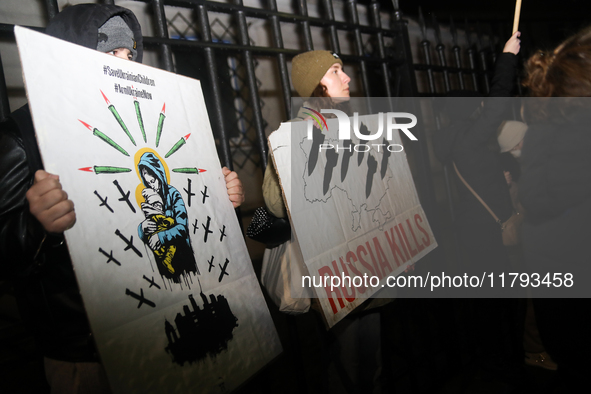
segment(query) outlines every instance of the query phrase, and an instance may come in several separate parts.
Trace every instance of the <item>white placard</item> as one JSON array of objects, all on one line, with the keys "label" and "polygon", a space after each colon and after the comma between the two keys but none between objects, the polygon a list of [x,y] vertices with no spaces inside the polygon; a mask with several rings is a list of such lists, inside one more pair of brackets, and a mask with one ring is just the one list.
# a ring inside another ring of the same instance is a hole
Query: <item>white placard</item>
[{"label": "white placard", "polygon": [[[339,125],[337,119],[328,119],[322,130],[322,144],[316,144],[307,136],[312,120],[285,123],[268,138],[286,201],[291,221],[299,242],[306,266],[316,285],[312,282],[328,326],[331,327],[380,289],[387,287],[387,279],[397,275],[435,248],[437,244],[419,201],[398,131],[393,132],[392,140],[360,141],[352,130],[350,143],[338,139]],[[358,117],[361,127],[365,126],[367,134],[375,135],[386,122],[380,115]],[[317,286],[323,277],[343,276],[363,279],[363,286],[357,286],[355,281],[336,287],[329,285]],[[373,284],[368,281],[375,276]]]},{"label": "white placard", "polygon": [[199,81],[194,80],[88,49],[29,30],[17,27],[15,31],[39,147],[46,171],[60,175],[60,182],[74,203],[77,217],[76,225],[65,233],[76,275],[100,355],[115,393],[178,392],[222,393],[233,390],[280,353],[281,346],[251,264],[236,216],[228,197]]}]

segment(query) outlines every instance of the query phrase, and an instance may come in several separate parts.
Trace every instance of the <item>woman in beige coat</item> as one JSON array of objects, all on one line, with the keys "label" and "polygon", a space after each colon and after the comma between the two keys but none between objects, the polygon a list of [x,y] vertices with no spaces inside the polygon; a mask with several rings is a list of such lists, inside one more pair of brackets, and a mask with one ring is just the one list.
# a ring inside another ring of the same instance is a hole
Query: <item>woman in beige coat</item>
[{"label": "woman in beige coat", "polygon": [[[381,346],[380,313],[374,307],[390,302],[390,299],[374,299],[361,305],[327,332],[323,337],[324,348],[327,354],[327,381],[323,391],[359,393],[371,392],[378,393],[382,391],[381,372]],[[316,110],[332,108],[351,114],[349,107],[349,83],[351,79],[343,70],[343,64],[338,55],[329,51],[317,50],[299,54],[292,60],[292,83],[298,95],[306,100],[292,121],[302,121],[308,119],[304,107]],[[305,272],[298,243],[293,237],[291,241],[272,249],[266,249],[263,264],[274,265],[282,264],[282,269],[291,270],[292,277]],[[276,169],[270,159],[263,182],[263,194],[267,208],[276,217],[288,217]],[[285,282],[280,309],[286,313],[306,312],[311,304],[314,310],[317,303],[308,299],[303,299],[299,289]],[[324,328],[319,317],[320,332],[324,332]]]}]

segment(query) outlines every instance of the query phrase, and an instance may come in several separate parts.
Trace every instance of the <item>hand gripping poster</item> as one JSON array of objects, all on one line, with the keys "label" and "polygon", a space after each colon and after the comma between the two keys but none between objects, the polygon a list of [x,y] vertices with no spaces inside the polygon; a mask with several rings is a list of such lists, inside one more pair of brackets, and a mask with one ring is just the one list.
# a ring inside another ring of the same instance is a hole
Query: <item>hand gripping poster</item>
[{"label": "hand gripping poster", "polygon": [[15,31],[39,147],[46,171],[59,175],[62,186],[75,205],[77,223],[65,235],[85,307],[109,381],[115,393],[184,392],[223,393],[232,391],[281,352],[279,340],[251,264],[236,216],[228,197],[199,81],[187,78],[71,44],[18,26]]},{"label": "hand gripping poster", "polygon": [[435,248],[437,243],[419,201],[398,131],[392,116],[383,113],[346,119],[326,119],[318,112],[308,108],[309,120],[282,124],[269,138],[273,161],[277,170],[293,228],[309,275],[302,279],[303,286],[314,291],[322,310],[327,326],[331,327],[362,303],[385,287],[390,287],[388,282]]}]

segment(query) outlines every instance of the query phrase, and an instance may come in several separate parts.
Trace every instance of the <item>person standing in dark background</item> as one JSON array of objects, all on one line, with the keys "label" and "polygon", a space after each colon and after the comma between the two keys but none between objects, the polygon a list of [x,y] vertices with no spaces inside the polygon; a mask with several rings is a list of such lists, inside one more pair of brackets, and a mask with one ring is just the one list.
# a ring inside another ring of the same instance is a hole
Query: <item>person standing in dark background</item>
[{"label": "person standing in dark background", "polygon": [[[506,121],[501,125],[497,139],[501,154],[501,164],[509,189],[514,211],[525,217],[525,211],[518,197],[519,183],[521,172],[520,160],[523,143],[528,127],[525,123],[518,121]],[[531,296],[528,292],[528,297],[525,301],[526,305],[525,310],[523,346],[526,364],[555,371],[557,366],[545,349],[538,330]],[[507,250],[511,261],[511,269],[515,272],[522,272],[526,270],[523,253],[522,241],[515,245],[507,246]],[[521,226],[519,233],[521,235]]]},{"label": "person standing in dark background", "polygon": [[[455,164],[459,172],[466,181],[493,210],[503,223],[512,215],[512,207],[508,189],[497,152],[489,150],[489,141],[495,137],[509,103],[508,101],[491,99],[480,109],[481,100],[476,92],[460,91],[451,91],[446,100],[451,125],[434,136],[434,151],[441,162]],[[502,270],[507,259],[498,225],[485,208],[468,189],[458,181],[460,198],[458,205],[457,222],[458,235],[461,243],[465,248],[471,269],[480,274],[495,267]],[[514,84],[517,61],[516,56],[520,48],[519,31],[507,41],[503,53],[499,56],[491,86],[490,98],[510,97]]]},{"label": "person standing in dark background", "polygon": [[[508,187],[504,176],[498,151],[490,148],[490,140],[496,141],[496,133],[509,106],[509,100],[515,81],[517,58],[520,48],[520,32],[516,32],[506,43],[502,54],[498,57],[490,91],[490,99],[478,98],[478,93],[470,91],[451,91],[446,100],[446,109],[451,122],[450,126],[434,135],[435,154],[440,161],[457,167],[459,200],[455,225],[461,247],[465,256],[465,272],[479,276],[493,272],[508,272],[510,266],[508,254],[504,245],[500,226],[483,205],[460,179],[464,178],[467,183],[504,223],[512,214],[513,210]],[[492,382],[502,388],[516,388],[520,384],[523,356],[516,324],[518,320],[519,299],[487,299],[469,299],[462,303],[464,327],[472,359],[470,364],[479,370],[473,375]]]},{"label": "person standing in dark background", "polygon": [[[1,269],[13,279],[19,310],[25,322],[33,328],[44,358],[46,378],[53,392],[71,392],[106,393],[110,391],[104,370],[100,364],[63,235],[64,231],[74,226],[76,219],[74,205],[62,188],[58,176],[44,171],[36,143],[34,130],[28,104],[14,112],[0,127],[0,182],[3,186],[0,192],[1,211],[0,245],[5,254]],[[93,49],[98,49],[122,58],[141,62],[143,55],[141,28],[134,14],[125,8],[112,5],[85,4],[66,8],[53,19],[46,28],[46,34]]]},{"label": "person standing in dark background", "polygon": [[[318,329],[324,345],[326,376],[323,389],[328,392],[371,393],[385,392],[385,375],[382,371],[382,337],[380,307],[391,302],[389,298],[374,298],[365,302],[327,331],[321,321],[321,314],[317,313]],[[310,117],[306,113],[311,109],[319,111],[323,109],[336,108],[350,114],[350,101],[349,83],[352,79],[344,72],[342,59],[335,53],[323,49],[299,53],[292,61],[292,82],[299,96],[307,99],[292,121],[302,121]],[[265,173],[263,185],[263,194],[267,208],[276,217],[287,217],[287,211],[276,169],[270,160]],[[267,264],[278,266],[281,259],[287,259],[289,264],[296,264],[293,259],[300,254],[291,252],[287,248],[289,241],[273,249],[267,249],[264,258]],[[319,309],[318,301],[312,298],[312,309]]]},{"label": "person standing in dark background", "polygon": [[[75,206],[62,188],[58,176],[44,171],[36,142],[34,129],[28,104],[12,113],[8,119],[0,124],[0,239],[0,249],[3,253],[0,269],[3,277],[8,277],[13,281],[20,312],[26,322],[32,327],[44,358],[46,377],[53,393],[109,393],[110,389],[97,352],[79,291],[63,233],[76,224]],[[141,62],[143,54],[142,33],[136,17],[129,9],[113,5],[80,4],[67,7],[51,20],[45,31],[48,35],[132,61]],[[235,172],[223,168],[229,198],[236,208],[245,200],[242,185]]]},{"label": "person standing in dark background", "polygon": [[[523,244],[526,263],[531,272],[552,274],[553,284],[557,276],[563,277],[562,285],[549,288],[534,288],[534,306],[540,334],[548,352],[558,364],[558,393],[577,393],[588,384],[586,379],[591,363],[587,355],[591,350],[588,337],[591,328],[588,317],[591,308],[588,297],[589,279],[591,275],[588,245],[591,235],[591,134],[589,130],[591,121],[591,28],[588,27],[567,39],[553,50],[536,52],[526,63],[526,76],[524,83],[533,99],[527,103],[533,107],[525,111],[529,129],[523,144],[522,167],[519,195],[526,212],[526,218],[523,229]],[[565,295],[578,298],[564,299]]]}]

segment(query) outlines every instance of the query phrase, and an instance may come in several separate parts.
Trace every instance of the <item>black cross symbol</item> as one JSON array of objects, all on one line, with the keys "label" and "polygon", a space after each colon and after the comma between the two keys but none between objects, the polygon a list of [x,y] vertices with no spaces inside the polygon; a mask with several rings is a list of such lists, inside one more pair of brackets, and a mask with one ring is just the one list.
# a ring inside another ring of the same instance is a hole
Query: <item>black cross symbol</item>
[{"label": "black cross symbol", "polygon": [[222,242],[224,236],[226,236],[225,229],[225,227],[227,226],[223,225],[223,229],[218,231],[222,232],[221,233],[220,238],[220,242]]},{"label": "black cross symbol", "polygon": [[108,209],[113,213],[114,213],[113,209],[108,205],[107,201],[108,197],[105,197],[104,199],[100,196],[96,190],[95,189],[94,193],[99,199],[101,202],[102,203],[98,206],[104,206]]},{"label": "black cross symbol", "polygon": [[207,224],[206,225],[202,225],[202,227],[205,231],[204,238],[204,242],[207,242],[208,235],[209,233],[213,233],[213,231],[209,230],[210,226],[210,222],[211,218],[208,216],[207,220]]},{"label": "black cross symbol", "polygon": [[113,184],[115,184],[122,196],[122,197],[117,200],[120,201],[125,201],[132,211],[134,214],[136,211],[135,209],[129,200],[130,192],[129,190],[126,194],[123,190],[116,179],[115,181],[114,179]]},{"label": "black cross symbol", "polygon": [[218,281],[221,282],[222,280],[224,275],[229,275],[226,271],[226,269],[229,263],[229,260],[226,258],[224,265],[219,265],[220,269],[221,267],[221,272]]},{"label": "black cross symbol", "polygon": [[210,261],[208,261],[209,265],[209,267],[208,272],[211,272],[211,270],[214,266],[213,261],[214,261],[214,257],[213,255]]},{"label": "black cross symbol", "polygon": [[99,247],[99,252],[100,252],[107,257],[108,257],[108,259],[106,263],[108,263],[112,261],[116,264],[120,266],[121,266],[120,262],[116,260],[113,256],[113,252],[111,251],[108,255],[103,249]]},{"label": "black cross symbol", "polygon": [[187,193],[188,197],[188,205],[190,208],[191,204],[191,197],[195,195],[195,193],[192,193],[191,190],[191,179],[187,179],[188,181],[188,188],[184,189],[186,188],[182,189]]},{"label": "black cross symbol", "polygon": [[149,282],[150,284],[149,288],[153,287],[154,286],[158,288],[159,289],[161,289],[161,287],[155,282],[154,278],[150,279],[144,275],[143,274],[143,278]]},{"label": "black cross symbol", "polygon": [[195,219],[195,223],[193,225],[193,232],[195,235],[197,228],[198,230],[198,221],[199,220]]},{"label": "black cross symbol", "polygon": [[207,187],[206,185],[204,191],[201,192],[202,196],[203,194],[203,198],[202,202],[203,204],[205,203],[205,199],[210,196],[208,195],[207,194]]},{"label": "black cross symbol", "polygon": [[152,307],[155,307],[156,305],[155,303],[149,300],[144,297],[143,289],[140,289],[141,294],[137,295],[139,294],[133,292],[128,289],[126,289],[126,293],[125,294],[140,301],[137,308],[140,308],[144,303]]},{"label": "black cross symbol", "polygon": [[133,244],[133,236],[130,236],[130,237],[129,241],[125,236],[121,234],[121,232],[117,229],[114,233],[119,236],[127,245],[124,250],[126,251],[127,250],[131,248],[139,257],[143,257],[141,253]]}]

